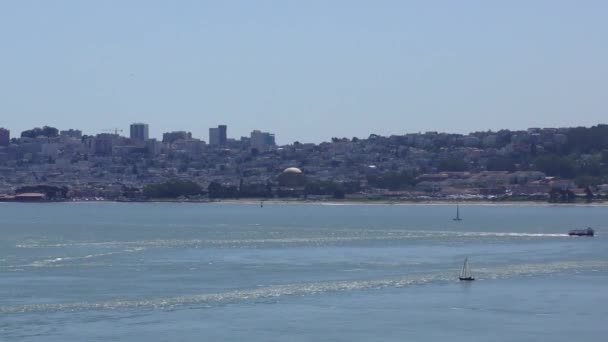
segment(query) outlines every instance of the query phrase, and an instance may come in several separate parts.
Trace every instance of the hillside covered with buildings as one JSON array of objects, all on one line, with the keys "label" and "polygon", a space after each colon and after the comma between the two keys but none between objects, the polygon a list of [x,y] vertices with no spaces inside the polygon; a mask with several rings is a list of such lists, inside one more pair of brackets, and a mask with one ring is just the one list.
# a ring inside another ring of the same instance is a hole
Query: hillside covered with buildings
[{"label": "hillside covered with buildings", "polygon": [[149,138],[147,124],[137,123],[131,125],[128,138],[118,131],[86,136],[76,129],[61,130],[51,127],[34,128],[12,138],[9,130],[0,128],[0,200],[145,200],[167,198],[198,200],[221,198],[270,198],[275,197],[317,199],[342,198],[357,200],[389,199],[402,200],[535,200],[561,202],[605,200],[608,193],[608,125],[568,128],[532,128],[522,131],[475,132],[466,135],[432,132],[385,136],[372,134],[366,138],[335,138],[319,144],[297,142],[277,147],[273,134],[254,130],[249,137],[229,138],[225,124],[210,129],[208,143],[185,131],[164,133],[162,141]]}]

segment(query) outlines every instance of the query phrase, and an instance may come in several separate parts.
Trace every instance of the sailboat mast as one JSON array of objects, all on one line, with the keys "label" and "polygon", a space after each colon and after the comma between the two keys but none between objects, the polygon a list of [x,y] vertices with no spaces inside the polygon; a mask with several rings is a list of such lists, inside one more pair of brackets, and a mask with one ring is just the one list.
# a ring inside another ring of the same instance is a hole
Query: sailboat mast
[{"label": "sailboat mast", "polygon": [[466,273],[468,262],[468,258],[465,258],[465,260],[463,264],[463,267],[461,273],[461,277],[466,277]]}]

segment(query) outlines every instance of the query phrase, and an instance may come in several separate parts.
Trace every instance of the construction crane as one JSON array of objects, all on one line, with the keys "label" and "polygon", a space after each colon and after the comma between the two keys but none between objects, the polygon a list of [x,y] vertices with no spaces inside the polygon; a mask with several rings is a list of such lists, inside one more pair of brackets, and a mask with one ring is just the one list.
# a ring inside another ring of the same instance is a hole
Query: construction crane
[{"label": "construction crane", "polygon": [[110,129],[105,129],[102,131],[107,132],[111,132],[115,135],[119,135],[119,131],[121,133],[124,131],[121,129],[117,128],[114,128]]}]

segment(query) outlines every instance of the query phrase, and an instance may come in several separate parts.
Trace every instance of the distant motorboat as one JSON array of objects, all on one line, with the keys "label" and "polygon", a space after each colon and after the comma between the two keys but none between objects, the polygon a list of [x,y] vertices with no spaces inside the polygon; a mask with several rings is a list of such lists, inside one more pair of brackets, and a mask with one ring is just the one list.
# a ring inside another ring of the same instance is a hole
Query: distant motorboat
[{"label": "distant motorboat", "polygon": [[461,221],[462,219],[460,218],[459,211],[459,206],[457,203],[456,217],[452,219],[455,221]]},{"label": "distant motorboat", "polygon": [[260,207],[263,207],[264,205],[264,201],[261,201],[260,203]]},{"label": "distant motorboat", "polygon": [[594,236],[594,230],[591,228],[589,227],[585,229],[574,229],[569,231],[568,234],[570,236]]},{"label": "distant motorboat", "polygon": [[459,278],[460,281],[472,281],[476,279],[472,276],[472,275],[468,262],[468,258],[469,257],[465,258],[461,272]]}]

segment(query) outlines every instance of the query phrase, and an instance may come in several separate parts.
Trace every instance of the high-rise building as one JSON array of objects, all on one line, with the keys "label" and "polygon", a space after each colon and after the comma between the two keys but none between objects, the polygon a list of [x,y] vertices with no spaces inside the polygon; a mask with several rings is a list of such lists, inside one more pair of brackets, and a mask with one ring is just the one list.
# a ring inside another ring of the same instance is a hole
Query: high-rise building
[{"label": "high-rise building", "polygon": [[113,151],[113,141],[115,136],[111,134],[103,133],[104,134],[99,134],[95,137],[94,142],[94,153],[97,155],[107,156],[111,156]]},{"label": "high-rise building", "polygon": [[219,132],[219,144],[222,145],[226,145],[227,141],[227,125],[220,125],[218,126]]},{"label": "high-rise building", "polygon": [[0,128],[0,146],[8,146],[10,143],[10,132],[8,129]]},{"label": "high-rise building", "polygon": [[255,130],[251,132],[250,139],[250,144],[252,148],[256,148],[260,151],[264,151],[276,145],[275,140],[275,135],[267,132],[263,132],[259,130]]},{"label": "high-rise building", "polygon": [[134,140],[144,141],[149,139],[149,131],[148,124],[140,123],[134,123],[130,125],[130,138]]},{"label": "high-rise building", "polygon": [[209,128],[209,144],[215,146],[219,145],[219,128]]},{"label": "high-rise building", "polygon": [[217,146],[218,145],[226,145],[227,141],[227,126],[225,125],[220,125],[216,128],[210,128],[209,131],[209,144]]}]

